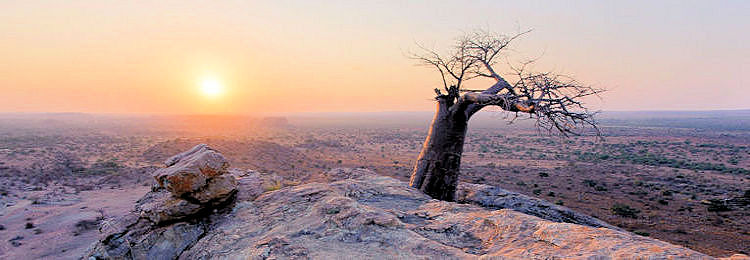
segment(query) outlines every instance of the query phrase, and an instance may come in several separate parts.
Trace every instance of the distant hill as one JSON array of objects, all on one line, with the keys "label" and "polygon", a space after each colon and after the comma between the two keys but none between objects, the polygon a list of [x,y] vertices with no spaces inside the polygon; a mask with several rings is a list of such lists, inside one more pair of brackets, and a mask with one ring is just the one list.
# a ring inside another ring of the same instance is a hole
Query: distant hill
[{"label": "distant hill", "polygon": [[[288,126],[317,127],[373,128],[386,127],[426,128],[432,119],[433,111],[415,111],[413,112],[366,112],[294,113],[281,117],[269,117],[234,115],[124,115],[69,113],[0,113],[0,126],[22,129],[60,128],[65,129],[111,129],[123,131],[137,130],[142,131],[173,131],[212,132],[220,133],[245,130],[261,127],[284,127]],[[607,111],[599,113],[597,118],[602,126],[656,127],[743,131],[750,130],[750,110],[711,110],[709,111]],[[511,126],[507,122],[515,116],[509,113],[489,110],[477,113],[470,122],[471,127],[488,128],[526,128],[533,127],[533,121],[526,115],[521,114]]]},{"label": "distant hill", "polygon": [[608,125],[648,127],[692,128],[704,129],[727,130],[750,130],[750,110],[713,110],[711,111],[622,111],[602,112],[599,118],[600,122],[604,125]]},{"label": "distant hill", "polygon": [[[750,130],[750,110],[713,110],[711,111],[609,111],[600,113],[597,117],[602,126],[664,127],[673,128],[690,128],[724,130]],[[386,112],[352,113],[341,112],[331,113],[305,113],[293,114],[288,116],[291,125],[324,127],[328,126],[347,127],[427,127],[432,119],[433,113],[426,111],[416,112]],[[471,127],[533,127],[533,120],[523,120],[529,117],[521,114],[514,124],[509,126],[507,120],[513,118],[512,114],[493,111],[481,111],[470,122]]]},{"label": "distant hill", "polygon": [[52,129],[86,132],[107,131],[117,133],[141,133],[145,134],[171,132],[183,135],[212,133],[216,135],[243,133],[261,128],[276,127],[285,127],[288,123],[285,117],[267,117],[240,115],[137,115],[69,113],[0,113],[0,132],[27,131],[42,131]]}]

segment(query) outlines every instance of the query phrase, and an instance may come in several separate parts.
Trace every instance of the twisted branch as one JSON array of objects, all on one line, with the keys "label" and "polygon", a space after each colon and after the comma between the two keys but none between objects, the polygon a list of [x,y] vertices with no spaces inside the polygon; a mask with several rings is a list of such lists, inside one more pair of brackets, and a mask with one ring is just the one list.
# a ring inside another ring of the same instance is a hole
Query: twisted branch
[{"label": "twisted branch", "polygon": [[[513,76],[518,79],[512,84],[508,83],[505,78],[500,75],[495,68],[498,59],[511,42],[530,31],[521,32],[511,36],[500,35],[485,31],[475,31],[457,39],[452,52],[447,56],[442,56],[435,51],[419,46],[425,53],[411,56],[422,64],[434,67],[441,75],[446,95],[436,88],[437,98],[447,101],[452,112],[464,113],[467,119],[486,106],[496,106],[508,112],[529,114],[529,118],[536,120],[536,126],[551,132],[555,130],[564,136],[581,134],[582,129],[593,128],[598,136],[600,132],[594,119],[595,113],[588,111],[581,99],[588,96],[597,95],[605,90],[582,85],[571,77],[547,72],[528,72],[527,67],[535,61],[524,62],[518,67],[511,67]],[[467,81],[478,77],[494,79],[495,83],[485,90],[472,90],[462,89],[462,85]]]}]

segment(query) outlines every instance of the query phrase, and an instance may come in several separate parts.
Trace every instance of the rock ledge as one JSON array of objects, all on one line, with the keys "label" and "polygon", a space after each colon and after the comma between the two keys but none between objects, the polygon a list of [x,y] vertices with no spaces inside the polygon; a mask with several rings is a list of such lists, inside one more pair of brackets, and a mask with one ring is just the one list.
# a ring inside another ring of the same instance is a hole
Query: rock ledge
[{"label": "rock ledge", "polygon": [[[659,259],[713,259],[707,255],[661,241],[625,232],[598,220],[546,202],[486,185],[461,184],[459,198],[464,204],[434,200],[403,182],[362,169],[335,169],[327,173],[330,183],[311,183],[272,190],[263,185],[268,176],[250,170],[230,169],[222,155],[206,146],[197,146],[191,150],[167,160],[167,167],[154,173],[159,185],[139,201],[132,213],[102,228],[103,236],[84,257],[90,259],[426,259],[605,259],[618,258]],[[743,255],[736,255],[734,259],[742,259]]]}]

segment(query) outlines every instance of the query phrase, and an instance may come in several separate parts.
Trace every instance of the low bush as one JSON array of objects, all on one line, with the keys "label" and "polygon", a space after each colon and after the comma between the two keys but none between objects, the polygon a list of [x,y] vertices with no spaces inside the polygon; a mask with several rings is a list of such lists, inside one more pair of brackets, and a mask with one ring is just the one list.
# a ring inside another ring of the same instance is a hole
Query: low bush
[{"label": "low bush", "polygon": [[620,203],[613,205],[611,208],[612,213],[615,215],[623,217],[637,218],[639,213],[640,213],[640,210],[636,209],[624,204],[618,204]]}]

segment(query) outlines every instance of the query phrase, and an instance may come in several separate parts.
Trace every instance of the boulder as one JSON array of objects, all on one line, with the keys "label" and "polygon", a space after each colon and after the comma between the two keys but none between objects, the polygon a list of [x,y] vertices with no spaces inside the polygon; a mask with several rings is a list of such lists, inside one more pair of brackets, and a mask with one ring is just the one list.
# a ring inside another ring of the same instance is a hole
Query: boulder
[{"label": "boulder", "polygon": [[227,175],[228,171],[229,163],[223,155],[204,144],[201,144],[194,147],[190,150],[172,157],[165,162],[168,167],[157,170],[153,174],[158,186],[167,190],[177,197],[204,203],[214,200],[220,200],[226,198],[236,186],[236,182],[231,176]]},{"label": "boulder", "polygon": [[202,150],[209,149],[208,145],[206,144],[199,144],[187,151],[182,152],[171,157],[167,159],[164,163],[166,167],[170,167],[178,162],[183,158],[191,155]]},{"label": "boulder", "polygon": [[248,201],[253,200],[259,196],[266,191],[265,187],[268,185],[266,180],[260,176],[260,173],[250,170],[238,169],[230,169],[230,174],[236,178],[238,185],[238,191],[236,195],[238,201]]},{"label": "boulder", "polygon": [[193,203],[183,199],[173,197],[169,192],[149,192],[142,198],[136,202],[135,210],[138,214],[138,216],[147,219],[156,224],[182,219],[196,214],[205,207],[199,204]]},{"label": "boulder", "polygon": [[143,225],[143,221],[127,227],[125,231],[116,233],[109,234],[101,240],[91,246],[82,259],[177,259],[185,249],[197,242],[200,237],[206,233],[206,224],[201,222],[196,223],[186,222],[178,222],[164,227]]},{"label": "boulder", "polygon": [[100,229],[102,238],[88,249],[85,258],[92,259],[175,259],[185,250],[196,242],[207,231],[207,217],[216,211],[223,209],[225,204],[231,203],[237,188],[235,176],[229,173],[227,160],[218,152],[205,145],[198,145],[190,150],[173,157],[166,161],[167,167],[155,171],[153,175],[158,182],[153,190],[137,201],[134,210],[117,220],[107,220]]}]

